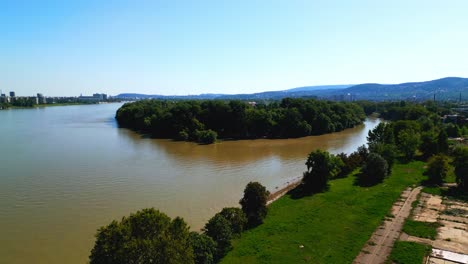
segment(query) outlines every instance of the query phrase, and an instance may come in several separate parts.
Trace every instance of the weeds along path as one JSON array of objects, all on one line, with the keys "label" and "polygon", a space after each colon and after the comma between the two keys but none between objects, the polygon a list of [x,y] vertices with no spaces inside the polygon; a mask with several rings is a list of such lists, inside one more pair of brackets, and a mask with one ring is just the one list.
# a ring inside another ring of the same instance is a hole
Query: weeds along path
[{"label": "weeds along path", "polygon": [[409,216],[412,208],[412,204],[417,198],[422,188],[423,187],[417,187],[413,189],[409,188],[404,191],[398,201],[393,204],[392,209],[392,215],[387,217],[386,218],[381,226],[374,232],[369,240],[356,258],[353,263],[358,264],[366,264],[370,263],[377,264],[384,263],[389,255],[395,242],[398,238],[406,218]]}]

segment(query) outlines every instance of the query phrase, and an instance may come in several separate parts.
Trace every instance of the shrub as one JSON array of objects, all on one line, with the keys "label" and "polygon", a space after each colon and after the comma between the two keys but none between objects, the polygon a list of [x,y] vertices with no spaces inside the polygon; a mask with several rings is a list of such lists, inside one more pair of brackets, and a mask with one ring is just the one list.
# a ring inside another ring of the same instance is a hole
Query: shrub
[{"label": "shrub", "polygon": [[388,166],[387,162],[383,157],[378,154],[374,153],[370,153],[366,161],[361,170],[361,173],[357,175],[358,177],[358,183],[362,185],[372,185],[383,181],[383,180],[388,174]]},{"label": "shrub", "polygon": [[199,143],[208,144],[214,143],[217,139],[217,133],[214,131],[210,129],[206,130],[197,130],[195,133],[196,138]]},{"label": "shrub", "polygon": [[429,178],[430,182],[436,184],[442,184],[449,171],[450,167],[448,158],[444,155],[437,155],[430,158],[427,165],[427,169],[425,173],[426,173]]}]

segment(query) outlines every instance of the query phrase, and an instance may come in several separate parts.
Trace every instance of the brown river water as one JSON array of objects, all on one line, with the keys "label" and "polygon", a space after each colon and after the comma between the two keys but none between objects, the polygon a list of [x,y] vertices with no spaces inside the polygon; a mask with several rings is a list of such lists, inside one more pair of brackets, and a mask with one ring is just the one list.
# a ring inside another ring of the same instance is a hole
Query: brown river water
[{"label": "brown river water", "polygon": [[246,184],[250,181],[259,181],[272,192],[301,176],[306,167],[304,163],[308,153],[317,148],[325,149],[333,153],[345,152],[349,153],[366,142],[367,132],[379,123],[379,119],[368,119],[363,125],[337,133],[294,139],[224,141],[216,144],[208,145],[147,138],[126,129],[118,128],[114,119],[115,112],[121,104],[103,104],[99,105],[68,106],[27,109],[0,110],[0,263],[86,263],[94,241],[94,234],[98,228],[142,208],[155,207],[172,217],[181,216],[187,221],[193,230],[199,230],[209,218],[225,206],[237,206]]}]

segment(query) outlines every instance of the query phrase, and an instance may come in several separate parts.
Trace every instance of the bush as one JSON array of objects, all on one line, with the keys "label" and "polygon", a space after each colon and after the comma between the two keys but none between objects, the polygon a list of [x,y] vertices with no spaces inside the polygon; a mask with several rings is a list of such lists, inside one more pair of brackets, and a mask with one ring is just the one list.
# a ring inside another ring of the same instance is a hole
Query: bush
[{"label": "bush", "polygon": [[426,172],[425,172],[428,177],[430,182],[436,184],[442,184],[449,171],[450,167],[448,158],[444,155],[437,155],[435,156],[434,156],[429,159]]},{"label": "bush", "polygon": [[183,141],[187,141],[189,139],[189,135],[187,131],[183,130],[179,132],[178,135],[177,140]]},{"label": "bush", "polygon": [[242,207],[242,210],[246,215],[249,227],[253,227],[262,224],[264,219],[267,214],[267,201],[269,193],[264,186],[257,182],[249,182],[246,187],[244,191],[244,196],[239,202]]},{"label": "bush", "polygon": [[369,149],[371,153],[375,153],[381,156],[386,160],[388,167],[388,173],[386,174],[390,174],[394,163],[397,157],[397,150],[395,146],[396,145],[390,144],[376,143],[371,145],[370,145]]},{"label": "bush", "polygon": [[217,139],[217,133],[214,131],[210,129],[206,130],[197,130],[195,133],[196,138],[199,143],[208,144],[214,143]]},{"label": "bush", "polygon": [[384,178],[388,175],[388,166],[387,162],[383,157],[378,154],[374,153],[370,153],[365,163],[362,168],[360,173],[357,176],[358,183],[361,185],[373,185],[382,182]]},{"label": "bush", "polygon": [[97,233],[94,247],[91,252],[90,259],[90,263],[110,263],[114,264],[135,263],[194,263],[193,258],[193,251],[190,243],[189,234],[189,228],[183,219],[177,217],[173,220],[163,213],[152,208],[142,210],[123,218],[120,222],[114,221],[107,226],[100,228]]},{"label": "bush", "polygon": [[212,238],[204,234],[200,234],[196,232],[190,232],[190,243],[193,249],[194,254],[194,258],[195,264],[210,264],[215,263],[216,244]]}]

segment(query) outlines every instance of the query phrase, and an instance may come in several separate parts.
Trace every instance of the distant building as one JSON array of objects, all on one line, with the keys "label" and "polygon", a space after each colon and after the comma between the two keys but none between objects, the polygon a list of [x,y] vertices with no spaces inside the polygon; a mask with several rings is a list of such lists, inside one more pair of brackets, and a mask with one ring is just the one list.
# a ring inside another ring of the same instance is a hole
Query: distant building
[{"label": "distant building", "polygon": [[15,97],[15,92],[14,91],[10,91],[9,95],[10,93],[10,97]]},{"label": "distant building", "polygon": [[8,103],[10,102],[10,98],[7,96],[5,95],[7,94],[1,94],[0,97],[0,103]]},{"label": "distant building", "polygon": [[35,105],[39,104],[39,101],[37,96],[33,96],[29,97],[25,97],[33,103],[31,104],[37,104]]},{"label": "distant building", "polygon": [[47,103],[46,99],[43,95],[42,93],[37,93],[38,104],[45,104]]},{"label": "distant building", "polygon": [[84,102],[96,102],[94,103],[105,101],[107,100],[107,96],[106,94],[102,94],[96,93],[92,95],[94,96],[82,96],[78,97],[79,101]]}]

